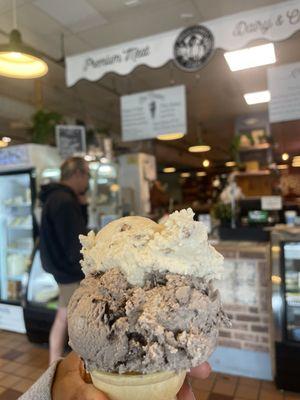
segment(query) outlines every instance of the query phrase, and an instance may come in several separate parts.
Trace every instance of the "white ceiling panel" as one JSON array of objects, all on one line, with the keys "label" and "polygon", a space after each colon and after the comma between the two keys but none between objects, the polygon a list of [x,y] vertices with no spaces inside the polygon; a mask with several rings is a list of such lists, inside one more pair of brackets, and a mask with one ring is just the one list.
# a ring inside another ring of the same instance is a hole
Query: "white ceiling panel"
[{"label": "white ceiling panel", "polygon": [[[119,43],[151,35],[173,29],[183,27],[187,24],[194,23],[190,20],[187,22],[180,17],[183,12],[190,12],[197,15],[198,11],[196,9],[191,0],[177,1],[179,0],[168,0],[155,7],[146,9],[135,7],[122,13],[120,16],[110,17],[110,23],[81,33],[78,35],[92,45],[94,48],[110,46]],[[199,19],[196,15],[195,21]]]},{"label": "white ceiling panel", "polygon": [[105,24],[107,22],[105,19],[97,10],[84,0],[63,0],[65,1],[57,0],[36,0],[34,3],[35,5],[65,26],[69,28],[74,33]]},{"label": "white ceiling panel", "polygon": [[206,21],[228,15],[234,14],[236,13],[253,9],[277,3],[283,0],[253,0],[249,1],[243,0],[194,0],[194,2],[197,6],[200,13],[203,17],[205,22]]},{"label": "white ceiling panel", "polygon": [[82,52],[88,51],[90,47],[90,45],[75,35],[69,35],[71,36],[66,36],[64,39],[65,51],[66,55],[76,54]]},{"label": "white ceiling panel", "polygon": [[[12,9],[12,0],[0,0],[0,14],[5,12],[13,10]],[[24,4],[30,3],[34,0],[16,0],[16,3],[17,7],[18,7]]]},{"label": "white ceiling panel", "polygon": [[67,32],[64,26],[48,15],[32,4],[26,4],[18,8],[18,25],[21,27],[25,26],[33,32],[40,34],[46,35],[61,32]]}]

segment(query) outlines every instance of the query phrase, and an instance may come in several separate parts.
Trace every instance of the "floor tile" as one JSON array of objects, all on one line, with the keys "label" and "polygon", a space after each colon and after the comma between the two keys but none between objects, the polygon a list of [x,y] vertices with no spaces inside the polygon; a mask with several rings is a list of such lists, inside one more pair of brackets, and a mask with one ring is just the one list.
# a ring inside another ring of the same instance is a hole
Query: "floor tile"
[{"label": "floor tile", "polygon": [[213,393],[209,396],[208,400],[233,400],[233,398],[234,397],[225,395]]},{"label": "floor tile", "polygon": [[236,376],[231,375],[227,374],[217,374],[216,379],[217,380],[221,380],[226,382],[230,382],[234,384],[237,383],[238,377]]},{"label": "floor tile", "polygon": [[3,354],[2,354],[1,358],[6,360],[10,360],[10,361],[14,360],[18,357],[20,357],[23,353],[24,352],[19,352],[21,351],[11,349],[7,352]]},{"label": "floor tile", "polygon": [[191,385],[192,383],[193,388],[202,390],[211,391],[212,388],[214,384],[214,381],[211,379],[207,379],[201,380],[203,379],[198,379],[192,378],[191,381]]},{"label": "floor tile", "polygon": [[6,390],[8,389],[5,388],[0,386],[0,394],[1,394]]},{"label": "floor tile", "polygon": [[21,379],[20,377],[9,374],[10,375],[7,375],[1,379],[0,380],[0,386],[8,388],[10,388]]},{"label": "floor tile", "polygon": [[194,392],[195,398],[197,400],[208,400],[210,393],[209,391],[197,390],[192,391]]},{"label": "floor tile", "polygon": [[0,400],[17,400],[22,394],[23,393],[12,389],[8,389],[1,394],[0,395]]},{"label": "floor tile", "polygon": [[247,385],[251,386],[258,387],[261,385],[261,381],[257,379],[250,378],[244,377],[240,377],[239,379],[239,383],[243,385]]},{"label": "floor tile", "polygon": [[248,400],[256,400],[258,396],[259,388],[259,386],[255,386],[247,385],[239,383],[236,390],[235,395],[237,397]]},{"label": "floor tile", "polygon": [[215,393],[221,394],[229,396],[233,396],[236,388],[236,383],[219,380],[217,379],[215,383],[212,391]]},{"label": "floor tile", "polygon": [[259,400],[284,400],[283,394],[278,391],[274,390],[267,390],[263,388],[262,388],[259,394]]},{"label": "floor tile", "polygon": [[18,370],[20,368],[20,364],[15,362],[8,362],[8,363],[1,367],[1,371],[3,372],[10,373],[14,373],[14,371]]},{"label": "floor tile", "polygon": [[13,385],[13,389],[16,390],[17,390],[23,393],[27,390],[33,385],[34,381],[32,380],[27,379],[23,378],[15,384]]},{"label": "floor tile", "polygon": [[31,379],[35,381],[36,380],[43,374],[45,370],[43,369],[34,369],[36,370],[32,372],[26,377],[30,379]]}]

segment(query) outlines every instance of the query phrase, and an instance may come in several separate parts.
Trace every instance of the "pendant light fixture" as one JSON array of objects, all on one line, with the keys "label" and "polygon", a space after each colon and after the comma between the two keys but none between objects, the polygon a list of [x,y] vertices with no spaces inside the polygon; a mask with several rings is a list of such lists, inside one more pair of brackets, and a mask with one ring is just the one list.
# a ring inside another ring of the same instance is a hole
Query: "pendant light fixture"
[{"label": "pendant light fixture", "polygon": [[22,79],[30,79],[44,76],[48,71],[48,66],[46,62],[40,58],[39,53],[30,47],[25,45],[22,41],[21,33],[17,28],[16,5],[16,1],[12,0],[13,25],[13,29],[10,34],[8,44],[0,45],[0,75],[6,77]]},{"label": "pendant light fixture", "polygon": [[197,138],[197,144],[193,146],[190,146],[188,150],[191,152],[196,153],[207,152],[211,150],[211,148],[209,145],[205,144],[202,138],[202,127],[199,123],[198,127]]}]

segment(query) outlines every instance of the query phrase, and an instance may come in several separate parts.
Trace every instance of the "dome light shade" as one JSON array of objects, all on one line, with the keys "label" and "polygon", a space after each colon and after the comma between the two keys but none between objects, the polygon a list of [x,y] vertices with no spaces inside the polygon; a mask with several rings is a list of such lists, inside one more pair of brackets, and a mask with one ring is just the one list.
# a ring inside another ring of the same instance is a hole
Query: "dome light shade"
[{"label": "dome light shade", "polygon": [[167,141],[172,140],[176,140],[181,139],[184,135],[184,133],[177,132],[179,133],[172,133],[160,135],[157,136],[157,139],[160,140]]},{"label": "dome light shade", "polygon": [[211,147],[208,145],[204,145],[205,144],[201,145],[197,145],[189,147],[189,152],[195,152],[193,153],[202,152],[206,152],[210,151]]},{"label": "dome light shade", "polygon": [[30,79],[44,76],[48,71],[48,64],[40,58],[37,52],[25,45],[22,40],[19,30],[13,29],[10,35],[10,42],[4,45],[0,45],[0,75],[7,77],[21,79]]}]

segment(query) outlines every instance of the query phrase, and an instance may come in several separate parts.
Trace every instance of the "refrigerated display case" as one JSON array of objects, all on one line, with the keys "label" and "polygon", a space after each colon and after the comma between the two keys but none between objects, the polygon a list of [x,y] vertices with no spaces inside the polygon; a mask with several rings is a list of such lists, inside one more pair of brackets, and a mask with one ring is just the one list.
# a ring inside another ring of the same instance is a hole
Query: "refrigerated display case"
[{"label": "refrigerated display case", "polygon": [[19,332],[25,332],[25,328],[21,304],[22,298],[26,289],[31,256],[34,246],[34,242],[37,232],[33,213],[35,193],[35,178],[33,169],[25,170],[0,172],[0,278],[0,329],[8,329]]},{"label": "refrigerated display case", "polygon": [[274,336],[275,342],[274,351],[275,355],[274,360],[274,369],[275,381],[279,389],[296,391],[300,392],[299,370],[300,360],[300,231],[296,234],[287,229],[286,231],[277,232],[273,231],[271,236],[272,262],[272,302],[274,326]]},{"label": "refrigerated display case", "polygon": [[[0,150],[0,328],[24,333],[30,324],[36,325],[40,322],[39,313],[30,314],[28,310],[32,310],[30,302],[24,302],[29,282],[34,275],[29,272],[34,270],[32,265],[34,244],[38,233],[38,209],[36,199],[36,194],[39,190],[40,186],[49,176],[50,172],[55,175],[61,162],[57,149],[49,146],[33,144],[9,146]],[[45,274],[44,279],[51,281],[51,276]],[[52,318],[53,312],[49,311],[48,318]],[[26,309],[23,313],[24,303]],[[33,321],[37,316],[37,322]]]}]

